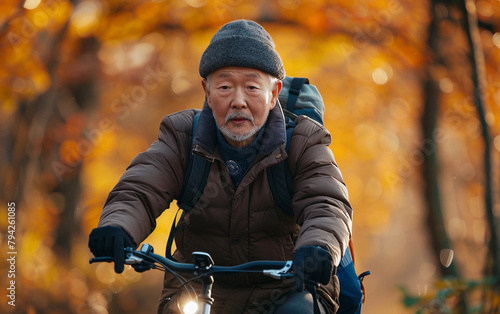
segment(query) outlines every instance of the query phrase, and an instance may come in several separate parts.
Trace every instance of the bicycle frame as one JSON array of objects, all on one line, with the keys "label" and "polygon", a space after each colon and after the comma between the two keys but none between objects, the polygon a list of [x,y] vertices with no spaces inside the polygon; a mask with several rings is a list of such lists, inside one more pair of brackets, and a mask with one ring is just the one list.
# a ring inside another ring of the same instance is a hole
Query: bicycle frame
[{"label": "bicycle frame", "polygon": [[[197,298],[201,306],[200,314],[209,314],[214,301],[211,297],[215,274],[236,274],[251,271],[260,273],[278,280],[294,277],[290,272],[292,267],[292,261],[255,261],[233,266],[214,266],[214,262],[209,254],[204,252],[192,252],[194,264],[184,263],[180,263],[162,256],[155,254],[152,246],[148,244],[143,244],[139,250],[135,251],[131,248],[125,248],[126,257],[125,264],[130,265],[138,272],[142,272],[153,268],[171,272],[179,279],[177,272],[194,274],[195,278],[200,278],[202,282],[201,290]],[[114,257],[96,257],[90,259],[88,263],[105,262],[114,262]],[[157,264],[161,265],[158,268]]]}]

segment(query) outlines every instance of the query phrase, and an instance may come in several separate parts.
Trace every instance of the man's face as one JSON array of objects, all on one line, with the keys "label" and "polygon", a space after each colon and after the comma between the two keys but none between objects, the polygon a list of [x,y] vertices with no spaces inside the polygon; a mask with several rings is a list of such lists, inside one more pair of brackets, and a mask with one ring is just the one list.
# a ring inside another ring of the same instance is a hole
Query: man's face
[{"label": "man's face", "polygon": [[262,127],[266,120],[270,111],[276,104],[279,92],[281,88],[281,81],[272,79],[270,75],[258,70],[249,68],[227,67],[218,70],[209,75],[208,81],[201,81],[206,94],[209,107],[212,109],[216,121],[224,136],[228,143],[235,147],[244,147],[251,143],[257,135],[258,130]]}]

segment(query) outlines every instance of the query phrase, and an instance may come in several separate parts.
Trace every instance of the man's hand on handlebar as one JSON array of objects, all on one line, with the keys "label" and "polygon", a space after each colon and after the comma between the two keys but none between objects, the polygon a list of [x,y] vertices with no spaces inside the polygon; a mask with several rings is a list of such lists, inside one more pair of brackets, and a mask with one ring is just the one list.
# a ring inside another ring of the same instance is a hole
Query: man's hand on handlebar
[{"label": "man's hand on handlebar", "polygon": [[293,267],[295,286],[298,291],[304,291],[304,284],[308,282],[316,282],[325,285],[329,282],[332,277],[332,274],[334,266],[330,253],[326,250],[320,247],[312,246],[306,246],[298,249],[294,254]]},{"label": "man's hand on handlebar", "polygon": [[91,251],[96,257],[108,256],[114,258],[114,269],[116,273],[122,273],[124,269],[125,255],[125,247],[136,247],[129,236],[125,232],[122,228],[114,226],[106,226],[104,227],[100,227],[93,229],[89,236],[89,247]]}]

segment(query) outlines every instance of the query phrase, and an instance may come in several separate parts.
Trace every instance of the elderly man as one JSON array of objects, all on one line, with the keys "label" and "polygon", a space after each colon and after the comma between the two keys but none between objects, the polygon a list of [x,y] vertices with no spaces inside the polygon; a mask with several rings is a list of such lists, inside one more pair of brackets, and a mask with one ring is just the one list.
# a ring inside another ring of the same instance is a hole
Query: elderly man
[{"label": "elderly man", "polygon": [[[320,282],[317,292],[321,313],[333,313],[337,310],[338,283],[335,270],[348,243],[351,231],[352,210],[347,199],[347,191],[330,149],[330,135],[326,129],[305,116],[298,116],[289,151],[285,151],[285,128],[283,112],[277,100],[286,73],[271,36],[257,22],[238,20],[225,25],[216,33],[202,56],[199,68],[206,100],[198,121],[196,135],[192,138],[194,115],[200,110],[186,110],[166,116],[161,123],[158,141],[154,142],[147,151],[138,155],[108,197],[97,228],[90,233],[89,247],[96,256],[110,255],[116,257],[115,272],[123,272],[123,247],[138,245],[155,229],[155,219],[180,195],[190,152],[200,155],[211,162],[207,183],[210,188],[180,224],[176,236],[177,248],[173,256],[180,262],[192,262],[191,253],[195,251],[209,252],[216,265],[234,265],[255,260],[293,260],[296,283],[280,282],[253,276],[217,277],[213,289],[213,313],[313,313],[313,298],[311,293],[303,288],[305,277]],[[288,158],[295,192],[293,198],[293,216],[279,209],[270,191],[266,169]],[[171,274],[166,273],[163,292],[159,304],[159,313],[178,313],[182,292],[180,285]]]}]

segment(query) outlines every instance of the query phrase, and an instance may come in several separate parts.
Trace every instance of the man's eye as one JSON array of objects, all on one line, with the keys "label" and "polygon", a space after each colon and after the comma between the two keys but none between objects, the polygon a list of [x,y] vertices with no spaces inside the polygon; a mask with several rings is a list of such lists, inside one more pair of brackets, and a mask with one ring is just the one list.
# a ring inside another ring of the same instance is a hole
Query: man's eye
[{"label": "man's eye", "polygon": [[256,90],[259,88],[256,86],[249,86],[248,88],[251,90]]},{"label": "man's eye", "polygon": [[228,90],[229,88],[229,86],[220,86],[219,89],[224,90]]}]

